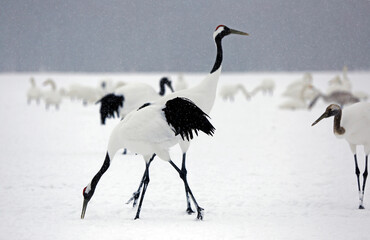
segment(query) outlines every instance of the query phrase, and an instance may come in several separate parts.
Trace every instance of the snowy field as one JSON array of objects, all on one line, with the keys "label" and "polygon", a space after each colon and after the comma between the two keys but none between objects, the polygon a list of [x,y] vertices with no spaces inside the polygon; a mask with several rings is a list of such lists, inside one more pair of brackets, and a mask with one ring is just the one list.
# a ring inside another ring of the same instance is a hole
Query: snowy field
[{"label": "snowy field", "polygon": [[[88,207],[84,221],[80,219],[83,198],[82,191],[103,164],[108,138],[118,119],[109,119],[106,126],[101,126],[97,105],[84,106],[79,102],[64,99],[58,112],[53,108],[46,111],[43,103],[27,105],[26,96],[30,76],[34,76],[38,85],[49,77],[53,78],[59,87],[67,88],[69,84],[78,82],[96,87],[102,78],[127,81],[143,81],[151,84],[158,90],[157,81],[163,74],[94,75],[90,74],[0,74],[0,120],[1,126],[0,151],[0,239],[75,239],[285,239],[370,239],[370,187],[365,194],[365,210],[358,210],[358,196],[353,157],[346,142],[335,138],[332,131],[333,119],[323,121],[314,127],[310,126],[324,111],[327,104],[321,101],[311,110],[282,110],[277,107],[284,99],[281,94],[289,83],[302,77],[303,73],[298,73],[221,74],[219,86],[229,83],[242,83],[250,91],[265,78],[275,79],[276,89],[272,97],[259,94],[249,101],[239,94],[233,102],[226,102],[218,97],[210,117],[216,129],[214,138],[201,134],[193,143],[188,153],[187,169],[189,183],[200,206],[205,209],[204,220],[199,222],[194,215],[187,215],[183,183],[171,165],[157,158],[151,165],[150,182],[139,221],[134,219],[136,210],[125,203],[137,188],[145,167],[141,156],[117,154],[107,172],[102,178]],[[370,93],[370,72],[348,72],[353,88]],[[324,92],[330,79],[341,72],[313,72],[313,84]],[[185,74],[185,79],[191,86],[202,80],[205,74]],[[181,153],[176,145],[170,152],[174,162],[180,165]],[[359,147],[359,164],[362,172],[364,167],[364,154]],[[175,80],[178,75],[168,74]]]}]

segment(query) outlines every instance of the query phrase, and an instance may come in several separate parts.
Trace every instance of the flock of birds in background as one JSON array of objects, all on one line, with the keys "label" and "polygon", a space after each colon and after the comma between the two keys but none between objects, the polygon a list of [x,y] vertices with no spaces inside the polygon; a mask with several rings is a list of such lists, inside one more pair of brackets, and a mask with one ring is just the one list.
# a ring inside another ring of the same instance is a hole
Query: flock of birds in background
[{"label": "flock of birds in background", "polygon": [[[143,155],[146,164],[146,168],[138,189],[127,203],[133,201],[135,207],[141,193],[141,198],[135,219],[139,218],[140,210],[149,181],[149,167],[155,156],[169,162],[179,174],[184,183],[187,203],[186,211],[190,214],[194,213],[191,207],[190,197],[196,207],[198,219],[203,219],[203,210],[196,201],[187,181],[185,164],[186,154],[190,144],[190,140],[200,131],[212,136],[214,129],[208,119],[208,115],[212,107],[216,93],[209,95],[209,102],[199,100],[200,87],[208,82],[215,81],[212,86],[216,92],[218,78],[221,72],[222,54],[221,39],[232,33],[243,35],[248,34],[227,28],[221,24],[214,33],[217,50],[216,62],[211,72],[199,86],[190,88],[184,78],[183,74],[179,74],[174,86],[169,78],[165,77],[159,80],[160,92],[147,84],[139,83],[114,82],[110,80],[103,80],[95,87],[73,84],[67,89],[58,89],[55,82],[51,79],[43,81],[44,89],[37,86],[34,78],[30,78],[31,86],[27,93],[27,103],[44,101],[47,110],[52,104],[58,110],[63,98],[82,101],[83,105],[94,104],[101,104],[100,111],[101,123],[105,124],[107,118],[113,118],[117,117],[122,119],[113,131],[109,141],[107,154],[102,167],[83,191],[84,201],[81,218],[85,217],[87,205],[93,195],[97,184],[101,177],[110,166],[110,162],[117,150],[124,147],[133,152]],[[357,178],[360,204],[358,208],[363,209],[363,202],[367,173],[368,155],[370,151],[370,103],[364,102],[368,98],[368,94],[364,92],[353,92],[346,65],[344,66],[342,76],[336,76],[330,80],[325,94],[313,85],[313,79],[311,73],[305,73],[301,79],[295,81],[288,85],[282,95],[286,99],[278,107],[282,109],[311,109],[316,103],[320,99],[329,104],[324,114],[311,125],[316,124],[324,118],[334,116],[334,133],[337,137],[346,139],[350,146],[355,160],[355,171]],[[221,86],[218,94],[224,101],[235,101],[237,95],[240,91],[247,100],[251,100],[259,91],[265,95],[274,95],[275,81],[271,79],[264,79],[253,90],[249,91],[240,83]],[[182,168],[177,167],[171,160],[168,153],[168,148],[177,144],[181,146],[183,154]],[[360,182],[360,172],[357,161],[356,150],[357,145],[363,145],[366,153],[365,167],[362,188]],[[151,135],[153,130],[157,131],[153,135],[164,139],[160,146],[147,135]],[[137,133],[138,128],[135,128],[138,121],[145,122],[146,129]],[[193,92],[198,90],[198,96]],[[135,129],[134,134],[130,128]],[[185,117],[187,121],[181,121]],[[141,133],[145,131],[151,134]]]},{"label": "flock of birds in background", "polygon": [[[51,105],[59,110],[63,98],[68,98],[72,100],[82,101],[83,105],[96,104],[101,99],[108,94],[116,92],[117,93],[132,94],[135,101],[137,100],[139,105],[148,101],[153,100],[157,97],[162,96],[166,93],[158,94],[154,88],[147,84],[141,83],[127,83],[123,81],[115,82],[109,79],[104,79],[99,82],[96,88],[89,85],[75,84],[70,85],[68,89],[63,88],[57,89],[56,83],[52,79],[48,79],[43,82],[44,89],[36,85],[35,79],[31,76],[30,81],[30,87],[27,92],[27,101],[29,104],[34,101],[38,104],[43,100],[47,110]],[[337,75],[328,81],[328,85],[325,94],[313,85],[313,78],[311,73],[306,73],[299,79],[289,84],[282,94],[285,100],[279,105],[279,108],[292,110],[301,109],[311,109],[316,103],[320,99],[327,103],[336,103],[342,106],[355,103],[361,101],[366,101],[369,97],[368,93],[361,91],[352,91],[352,85],[348,76],[348,71],[346,66],[344,66],[342,76]],[[250,100],[260,92],[264,95],[273,95],[276,85],[275,81],[271,79],[264,79],[253,90],[249,91],[242,83],[232,84],[227,84],[220,87],[219,96],[225,101],[233,102],[238,94],[242,94],[246,100]],[[188,84],[184,78],[184,74],[179,73],[173,87],[171,80],[167,77],[162,77],[169,80],[168,90],[172,91],[179,91],[188,88]],[[121,108],[122,113],[116,115],[123,117],[130,111],[139,106],[128,104],[129,107]]]}]

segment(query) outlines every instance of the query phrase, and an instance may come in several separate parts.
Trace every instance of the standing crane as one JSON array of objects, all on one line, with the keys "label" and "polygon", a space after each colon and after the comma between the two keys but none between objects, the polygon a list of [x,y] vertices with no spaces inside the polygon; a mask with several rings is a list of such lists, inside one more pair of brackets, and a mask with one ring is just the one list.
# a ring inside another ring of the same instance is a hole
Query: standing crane
[{"label": "standing crane", "polygon": [[[149,168],[150,164],[156,155],[175,166],[170,157],[169,152],[170,147],[178,143],[180,139],[188,141],[194,137],[193,130],[198,136],[198,131],[202,131],[209,135],[213,135],[215,129],[207,118],[208,116],[198,107],[194,103],[187,99],[178,97],[166,101],[164,104],[161,102],[148,103],[143,105],[136,111],[130,112],[113,130],[110,136],[105,160],[102,167],[87,186],[83,190],[84,201],[81,216],[82,220],[84,218],[88,202],[90,201],[94,193],[99,180],[109,167],[117,151],[122,148],[127,148],[143,156],[146,164],[145,172],[143,181],[144,185],[135,219],[139,218],[141,208],[146,190],[149,183]],[[187,182],[186,183],[190,194],[195,204],[196,201]]]},{"label": "standing crane", "polygon": [[164,95],[166,86],[173,92],[172,82],[166,77],[162,77],[159,82],[160,88],[159,94],[154,90],[152,86],[144,83],[132,83],[126,84],[116,89],[114,93],[107,94],[96,103],[101,103],[100,110],[101,122],[104,126],[106,118],[115,117],[116,112],[117,116],[123,118],[127,114],[133,110],[137,109],[143,104],[150,101],[154,101]]},{"label": "standing crane", "polygon": [[[170,129],[169,124],[164,124],[168,119],[164,120],[163,115],[159,110],[170,102],[175,99],[190,99],[200,109],[194,112],[201,112],[206,114],[210,112],[214,103],[218,81],[221,71],[221,66],[223,58],[223,54],[221,40],[226,36],[231,34],[248,35],[247,33],[231,29],[224,25],[219,25],[213,34],[217,49],[216,59],[210,74],[197,86],[167,95],[160,99],[153,104],[148,103],[143,105],[138,111],[133,111],[126,116],[113,131],[109,142],[107,155],[102,167],[89,184],[83,191],[84,201],[81,218],[84,218],[87,205],[94,193],[97,184],[101,177],[110,166],[111,155],[120,148],[127,147],[132,151],[143,155],[146,162],[146,168],[138,190],[129,201],[133,199],[135,204],[140,195],[141,187],[144,186],[141,197],[137,214],[135,219],[139,217],[143,196],[149,183],[149,165],[156,155],[163,159],[169,159],[168,152],[165,147],[179,143],[183,154],[181,170],[170,159],[169,163],[176,169],[184,183],[188,207],[187,211],[190,215],[193,211],[190,206],[189,194],[192,199],[197,209],[198,214],[197,219],[203,219],[203,209],[197,203],[192,193],[187,180],[187,171],[185,165],[186,153],[190,145],[191,134],[189,134],[190,139],[178,138],[173,136],[173,131],[178,134],[183,135],[181,132],[187,129],[195,129],[188,127],[184,127],[177,123],[174,124],[178,126]],[[140,125],[130,129],[140,130],[146,138],[144,138],[140,141],[134,138],[140,136],[136,131],[132,138],[125,145],[120,141],[114,141],[115,138],[122,139],[129,137],[116,129],[125,128],[121,126],[129,125],[132,120],[140,117],[131,117],[138,115],[144,116],[141,120],[150,119],[151,122],[156,119],[161,119],[157,123],[155,128],[151,128],[149,132],[155,130],[161,130],[161,136],[172,133],[165,144],[158,144],[158,140],[153,143],[152,139],[158,137],[157,134],[149,134],[143,130],[148,130],[147,126],[151,126],[151,124],[147,125],[138,120],[135,123]],[[196,114],[197,117],[189,118],[182,116],[186,124],[196,124],[201,131],[200,126],[205,125],[209,126],[203,131],[207,134],[213,133],[213,129],[206,122],[203,114]],[[153,108],[153,117],[148,114],[137,114],[144,109],[149,112]],[[187,104],[177,104],[179,106],[172,111],[182,111],[186,109],[182,106]],[[151,154],[148,153],[148,149],[152,150]],[[150,145],[155,144],[157,149]]]},{"label": "standing crane", "polygon": [[[312,125],[313,126],[323,119],[328,117],[334,116],[334,134],[339,138],[343,138],[347,141],[354,156],[355,166],[355,172],[357,179],[358,188],[359,194],[359,209],[364,209],[363,202],[364,195],[366,182],[368,174],[368,156],[370,152],[370,103],[364,102],[360,102],[354,104],[347,107],[342,110],[339,105],[333,104],[329,105],[326,110]],[[363,144],[366,156],[365,159],[365,169],[363,173],[363,183],[361,189],[360,178],[360,171],[358,165],[356,151],[356,146]]]},{"label": "standing crane", "polygon": [[[158,100],[164,102],[169,99],[177,97],[184,97],[191,100],[207,114],[209,114],[214,104],[219,77],[221,73],[223,57],[222,40],[225,36],[232,34],[243,35],[248,35],[248,33],[242,32],[237,30],[231,29],[224,25],[219,25],[214,32],[213,35],[217,50],[216,58],[214,64],[210,73],[205,77],[201,83],[191,88],[186,89],[169,94]],[[194,213],[191,207],[189,192],[186,185],[187,178],[186,159],[186,154],[190,146],[190,141],[178,141],[182,152],[182,164],[180,170],[176,165],[171,164],[179,174],[181,179],[184,181],[187,204],[186,212],[190,214]],[[140,183],[137,191],[133,193],[132,197],[128,200],[127,205],[133,200],[133,206],[136,205],[139,197],[145,174],[145,172]],[[198,214],[198,219],[201,214],[200,211],[204,209],[197,208]]]}]

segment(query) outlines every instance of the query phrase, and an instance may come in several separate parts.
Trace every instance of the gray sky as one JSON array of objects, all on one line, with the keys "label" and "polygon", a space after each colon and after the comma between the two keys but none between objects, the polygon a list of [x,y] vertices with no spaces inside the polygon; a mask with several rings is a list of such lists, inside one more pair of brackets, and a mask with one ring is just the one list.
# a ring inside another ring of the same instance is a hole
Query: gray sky
[{"label": "gray sky", "polygon": [[370,0],[364,0],[219,0],[192,1],[176,0],[131,1],[119,0],[65,0],[61,1],[33,0],[2,1],[0,11],[0,71],[76,71],[89,72],[162,71],[210,71],[214,62],[216,52],[212,34],[217,25],[221,24],[250,33],[250,37],[231,36],[223,40],[224,54],[223,71],[298,71],[321,70],[339,70],[346,64],[350,70],[370,70]]}]

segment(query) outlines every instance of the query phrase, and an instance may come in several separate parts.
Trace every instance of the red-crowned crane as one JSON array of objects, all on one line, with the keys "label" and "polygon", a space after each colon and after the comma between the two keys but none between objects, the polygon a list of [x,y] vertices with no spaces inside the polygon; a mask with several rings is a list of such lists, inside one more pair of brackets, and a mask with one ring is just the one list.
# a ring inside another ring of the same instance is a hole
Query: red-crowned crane
[{"label": "red-crowned crane", "polygon": [[[219,25],[214,32],[213,36],[217,49],[217,53],[215,61],[211,71],[201,83],[191,88],[186,89],[169,94],[158,100],[164,102],[175,97],[184,97],[189,99],[192,101],[206,113],[209,114],[214,104],[219,77],[221,73],[223,57],[222,40],[225,36],[232,34],[244,35],[248,35],[248,33],[242,32],[237,30],[231,29],[224,25]],[[180,169],[175,165],[171,164],[178,172],[185,185],[185,189],[187,204],[187,213],[190,214],[194,213],[191,206],[189,195],[189,191],[187,187],[186,153],[190,146],[190,141],[180,141],[179,144],[182,151],[182,164]],[[135,206],[139,197],[144,177],[144,175],[137,191],[133,193],[132,197],[128,200],[127,204],[133,201],[133,206]],[[201,209],[195,204],[197,208],[198,218],[202,217]]]},{"label": "red-crowned crane", "polygon": [[[368,156],[370,152],[370,103],[364,102],[360,102],[354,104],[347,107],[342,110],[339,105],[333,104],[329,105],[326,110],[312,125],[312,126],[318,123],[320,120],[334,116],[334,134],[339,138],[344,138],[348,143],[354,156],[355,166],[355,171],[357,178],[358,187],[359,195],[359,209],[364,209],[363,202],[364,195],[366,182],[368,174]],[[363,175],[363,183],[361,189],[360,178],[360,171],[358,165],[356,151],[356,146],[363,144],[366,156],[365,161],[365,169]]]},{"label": "red-crowned crane", "polygon": [[[154,144],[151,138],[155,139],[157,134],[151,134],[145,133],[148,138],[143,141],[136,141],[134,137],[128,142],[123,145],[116,146],[114,149],[127,147],[131,151],[136,152],[143,155],[147,163],[145,172],[138,190],[133,195],[129,202],[134,199],[134,206],[139,197],[142,185],[144,186],[136,218],[139,217],[142,201],[148,183],[149,175],[149,166],[156,153],[161,158],[169,161],[179,174],[184,183],[185,187],[186,197],[188,206],[187,211],[189,214],[193,212],[190,205],[189,194],[197,208],[197,218],[202,220],[203,216],[202,209],[197,203],[190,189],[187,179],[187,171],[185,165],[186,153],[190,145],[189,138],[185,139],[173,136],[173,131],[178,134],[184,129],[180,124],[176,123],[178,127],[169,127],[169,124],[165,124],[166,121],[162,118],[156,129],[162,133],[167,132],[167,137],[171,136],[171,144],[163,145],[159,148],[149,147],[150,144]],[[124,123],[128,125],[136,115],[145,116],[142,120],[144,123],[146,119],[160,119],[159,115],[164,116],[159,110],[169,102],[175,99],[190,99],[197,107],[203,113],[208,114],[211,110],[214,104],[218,81],[221,71],[221,66],[223,58],[223,54],[221,40],[226,36],[231,34],[248,35],[247,33],[231,29],[223,25],[219,25],[216,29],[213,35],[217,50],[216,60],[210,74],[197,86],[167,95],[159,99],[154,103],[145,104],[136,112],[134,111],[130,113],[120,122],[118,126],[124,125]],[[84,204],[81,218],[84,217],[87,205],[95,190],[96,185],[100,178],[110,165],[110,158],[108,153],[101,170],[96,175],[88,186],[84,190]],[[165,147],[179,143],[183,154],[181,170],[174,164],[164,152],[168,153]],[[199,122],[205,122],[204,115],[198,113],[196,118],[192,118],[182,117],[187,124],[193,124],[203,131],[198,125]],[[140,110],[148,111],[155,108],[157,111],[151,111],[153,116],[145,114],[139,114]],[[146,129],[148,125],[136,121],[135,124],[138,124]],[[186,110],[178,103],[178,112]],[[212,126],[212,131],[204,131],[205,133],[210,134],[214,131]],[[136,130],[140,127],[136,126],[132,129]],[[123,133],[120,137],[121,139],[125,138]],[[148,149],[154,151],[148,154]],[[116,135],[114,129],[112,136]],[[152,127],[149,132],[154,130]],[[198,128],[190,128],[195,130]],[[146,147],[146,151],[142,150]],[[142,147],[139,143],[142,143]],[[172,135],[169,134],[171,131]],[[189,127],[184,128],[189,129]]]},{"label": "red-crowned crane", "polygon": [[[163,103],[159,102],[145,104],[135,111],[130,112],[113,130],[110,136],[105,159],[104,164],[88,185],[84,188],[83,193],[84,199],[81,217],[83,219],[86,211],[87,205],[94,193],[99,180],[109,167],[114,156],[119,149],[126,148],[136,153],[143,155],[146,165],[143,181],[144,185],[135,219],[139,218],[141,208],[146,190],[149,183],[149,167],[151,162],[156,155],[174,165],[169,154],[169,148],[177,144],[182,139],[188,141],[193,138],[193,130],[197,135],[199,130],[209,135],[213,135],[215,129],[207,118],[208,116],[198,107],[194,103],[187,99],[178,97],[170,99]],[[195,203],[196,201],[187,182],[185,183]]]},{"label": "red-crowned crane", "polygon": [[118,117],[124,118],[129,112],[138,108],[142,105],[148,102],[156,100],[163,96],[166,92],[166,85],[173,93],[172,81],[166,77],[162,77],[159,82],[160,89],[159,93],[154,90],[152,86],[144,83],[128,83],[118,88],[112,93],[106,95],[96,102],[101,104],[100,108],[101,124],[104,125],[107,118],[115,117],[115,112]]}]

